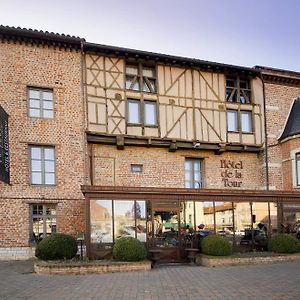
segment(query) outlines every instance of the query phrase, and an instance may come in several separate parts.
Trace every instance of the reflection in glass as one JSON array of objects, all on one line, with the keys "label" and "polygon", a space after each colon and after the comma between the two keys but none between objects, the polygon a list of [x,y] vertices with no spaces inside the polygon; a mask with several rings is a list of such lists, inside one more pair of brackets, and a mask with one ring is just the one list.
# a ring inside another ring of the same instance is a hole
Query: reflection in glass
[{"label": "reflection in glass", "polygon": [[141,241],[142,242],[146,242],[146,202],[144,201],[136,201],[136,229],[137,239]]},{"label": "reflection in glass", "polygon": [[91,238],[91,243],[113,243],[112,210],[112,200],[90,200],[90,206]]},{"label": "reflection in glass", "polygon": [[232,203],[230,202],[215,202],[215,209],[216,229],[216,233],[220,235],[227,236],[233,235],[233,212]]},{"label": "reflection in glass", "polygon": [[119,201],[114,201],[114,222],[115,238],[117,238],[123,236],[130,236],[135,238],[135,206],[134,201],[121,201],[117,200]]},{"label": "reflection in glass", "polygon": [[214,202],[210,201],[208,202],[203,202],[204,221],[204,223],[203,223],[205,227],[203,228],[206,230],[213,231],[215,230],[214,213]]}]

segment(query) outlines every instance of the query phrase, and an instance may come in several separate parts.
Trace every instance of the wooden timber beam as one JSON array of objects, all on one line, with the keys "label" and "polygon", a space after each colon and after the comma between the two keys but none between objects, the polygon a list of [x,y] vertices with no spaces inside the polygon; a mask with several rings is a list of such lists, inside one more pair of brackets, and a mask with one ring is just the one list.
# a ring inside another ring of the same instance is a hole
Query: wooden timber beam
[{"label": "wooden timber beam", "polygon": [[196,150],[209,150],[213,151],[217,154],[221,154],[226,151],[239,152],[247,152],[258,153],[262,151],[262,145],[249,145],[217,143],[200,142],[180,140],[177,140],[165,138],[154,138],[134,136],[118,135],[102,134],[90,132],[87,132],[87,141],[90,143],[101,144],[116,145],[118,149],[122,150],[124,147],[129,146],[154,147],[162,147],[169,148],[169,151],[173,152],[179,149]]}]

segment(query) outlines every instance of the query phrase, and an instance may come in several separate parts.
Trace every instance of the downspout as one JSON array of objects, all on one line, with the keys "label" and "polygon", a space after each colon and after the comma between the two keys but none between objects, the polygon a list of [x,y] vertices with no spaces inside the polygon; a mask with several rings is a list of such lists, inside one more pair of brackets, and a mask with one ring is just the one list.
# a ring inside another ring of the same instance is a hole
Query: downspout
[{"label": "downspout", "polygon": [[[266,183],[266,191],[269,191],[269,171],[268,152],[268,136],[267,123],[266,104],[265,85],[262,73],[260,70],[260,77],[263,87],[263,97],[264,117],[264,121],[265,145],[264,149],[265,155],[265,165]],[[270,201],[268,201],[268,232],[271,236],[272,232],[271,220],[270,209]],[[277,205],[278,207],[278,202]]]}]

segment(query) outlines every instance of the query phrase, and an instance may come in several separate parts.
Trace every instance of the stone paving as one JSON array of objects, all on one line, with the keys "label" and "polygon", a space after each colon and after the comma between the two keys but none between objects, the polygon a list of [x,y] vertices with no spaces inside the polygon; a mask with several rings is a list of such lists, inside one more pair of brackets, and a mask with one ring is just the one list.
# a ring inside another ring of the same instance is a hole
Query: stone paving
[{"label": "stone paving", "polygon": [[183,299],[269,299],[300,299],[300,263],[280,263],[269,265],[259,265],[210,268],[205,267],[184,265],[159,267],[147,272],[137,272],[85,275],[37,275],[32,272],[33,261],[22,261],[6,262],[0,261],[0,299],[53,299],[57,300],[62,299],[110,299],[120,299],[125,300],[130,299],[162,299],[166,300]]}]

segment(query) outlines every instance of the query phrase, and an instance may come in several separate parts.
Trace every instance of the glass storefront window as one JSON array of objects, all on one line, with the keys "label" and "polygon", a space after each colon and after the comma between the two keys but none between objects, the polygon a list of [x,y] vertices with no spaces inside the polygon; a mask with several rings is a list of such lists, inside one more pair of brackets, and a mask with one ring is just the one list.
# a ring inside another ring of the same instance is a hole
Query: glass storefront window
[{"label": "glass storefront window", "polygon": [[112,200],[90,200],[90,211],[91,229],[90,227],[91,233],[91,243],[113,243],[113,235],[112,212]]},{"label": "glass storefront window", "polygon": [[233,210],[232,203],[230,202],[215,202],[215,211],[216,229],[216,233],[223,236],[229,237],[233,235]]},{"label": "glass storefront window", "polygon": [[107,200],[90,200],[90,207],[91,231],[91,243],[113,243],[116,238],[123,236],[130,236],[138,239],[143,242],[146,242],[146,202],[144,201]]},{"label": "glass storefront window", "polygon": [[214,211],[214,202],[210,201],[205,201],[207,202],[203,202],[204,224],[203,222],[204,228],[204,229],[209,231],[213,231],[215,230]]},{"label": "glass storefront window", "polygon": [[137,239],[141,241],[142,242],[146,242],[146,202],[144,201],[136,201],[136,229]]}]

